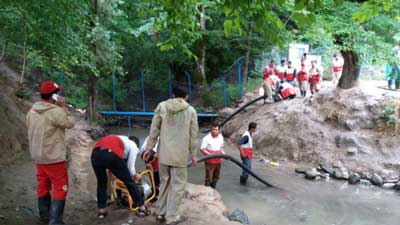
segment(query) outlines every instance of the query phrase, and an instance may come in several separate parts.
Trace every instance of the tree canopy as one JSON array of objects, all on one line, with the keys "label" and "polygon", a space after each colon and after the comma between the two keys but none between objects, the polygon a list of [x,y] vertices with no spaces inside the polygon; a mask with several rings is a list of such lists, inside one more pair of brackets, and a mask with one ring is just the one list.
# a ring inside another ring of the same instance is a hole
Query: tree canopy
[{"label": "tree canopy", "polygon": [[[77,91],[71,93],[74,103],[83,107],[96,105],[96,93],[101,92],[110,93],[103,89],[109,84],[112,71],[115,70],[121,81],[118,87],[124,89],[138,89],[139,85],[131,82],[142,69],[146,69],[146,77],[160,90],[166,85],[165,74],[169,66],[178,81],[185,70],[193,74],[200,73],[203,81],[209,84],[223,73],[238,58],[244,55],[244,82],[252,70],[257,70],[259,62],[255,62],[264,53],[274,49],[284,49],[293,41],[308,42],[315,48],[324,48],[330,51],[352,52],[363,61],[382,63],[391,57],[390,49],[400,41],[400,1],[396,0],[379,1],[375,0],[362,1],[336,0],[273,0],[269,1],[259,0],[244,1],[240,0],[172,0],[158,1],[90,0],[86,1],[70,0],[47,1],[17,0],[3,0],[0,4],[0,45],[4,56],[30,79],[33,70],[39,70],[45,73],[63,72]],[[125,90],[119,90],[118,100],[122,102],[129,97]]]}]

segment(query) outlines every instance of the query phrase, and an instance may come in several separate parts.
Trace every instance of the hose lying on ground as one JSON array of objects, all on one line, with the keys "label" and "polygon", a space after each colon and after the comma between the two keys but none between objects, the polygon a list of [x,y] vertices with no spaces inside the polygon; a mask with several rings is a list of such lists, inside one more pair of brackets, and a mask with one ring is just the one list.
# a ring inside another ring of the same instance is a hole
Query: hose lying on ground
[{"label": "hose lying on ground", "polygon": [[[223,154],[216,154],[214,155],[208,155],[203,157],[198,160],[199,164],[201,162],[207,161],[205,160],[216,158],[220,158],[231,161],[240,167],[247,172],[256,179],[262,183],[269,187],[275,187],[263,179],[261,178],[249,169],[243,164],[239,161],[233,157],[229,155]],[[191,161],[188,165],[189,168],[192,164]]]}]

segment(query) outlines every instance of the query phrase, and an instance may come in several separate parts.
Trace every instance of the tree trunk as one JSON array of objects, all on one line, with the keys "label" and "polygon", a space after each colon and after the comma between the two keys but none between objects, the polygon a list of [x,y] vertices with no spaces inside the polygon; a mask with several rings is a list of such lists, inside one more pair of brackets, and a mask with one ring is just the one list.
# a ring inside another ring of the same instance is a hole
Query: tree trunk
[{"label": "tree trunk", "polygon": [[[203,37],[200,41],[199,45],[200,53],[199,57],[197,59],[197,68],[200,75],[202,79],[202,84],[206,84],[207,83],[205,71],[205,67],[206,51],[206,41]],[[200,24],[200,30],[205,32],[206,28],[205,11],[205,7],[203,6],[201,7]]]},{"label": "tree trunk", "polygon": [[8,42],[6,38],[5,39],[3,45],[3,46],[0,58],[0,62],[2,62],[4,60],[7,46]]},{"label": "tree trunk", "polygon": [[24,37],[23,52],[23,60],[21,74],[20,83],[22,84],[24,80],[24,76],[26,67],[28,49],[28,34],[26,20],[24,16],[22,20],[23,22]]},{"label": "tree trunk", "polygon": [[[95,118],[96,113],[95,109],[96,101],[96,83],[97,79],[95,75],[96,74],[90,74],[88,80],[88,109],[89,117],[90,121],[94,121],[96,117]],[[93,15],[94,15],[92,20],[90,23],[92,29],[95,29],[96,25],[96,21],[98,16],[98,1],[96,0],[92,0],[93,11]],[[97,44],[93,42],[92,47],[92,52],[95,57],[96,57],[97,48]]]},{"label": "tree trunk", "polygon": [[357,55],[354,51],[348,50],[350,51],[342,51],[341,53],[343,57],[344,61],[342,75],[339,81],[338,87],[344,89],[349,89],[354,87],[358,85],[360,72],[359,59]]},{"label": "tree trunk", "polygon": [[95,76],[93,75],[94,76],[90,76],[88,82],[88,107],[89,117],[91,121],[94,121],[96,113],[95,109],[96,101],[96,86],[97,80]]},{"label": "tree trunk", "polygon": [[244,86],[247,82],[248,73],[250,61],[250,57],[251,47],[249,46],[248,45],[246,50],[245,57],[245,62],[243,70],[242,79],[242,83]]}]

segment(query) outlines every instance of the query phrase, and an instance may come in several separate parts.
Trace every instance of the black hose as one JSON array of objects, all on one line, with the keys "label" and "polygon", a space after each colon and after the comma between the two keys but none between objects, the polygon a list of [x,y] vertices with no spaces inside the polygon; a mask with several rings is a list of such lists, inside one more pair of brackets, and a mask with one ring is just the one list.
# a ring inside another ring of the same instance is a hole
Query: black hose
[{"label": "black hose", "polygon": [[[236,111],[228,117],[220,124],[220,128],[221,128],[230,120],[237,114],[239,113],[246,108],[251,105],[258,101],[266,98],[265,94],[264,96],[261,96],[247,103],[241,107]],[[201,132],[206,133],[207,133],[211,131],[212,130],[208,129]]]},{"label": "black hose", "polygon": [[[242,168],[244,170],[247,172],[256,179],[262,183],[269,187],[275,187],[263,179],[261,178],[249,169],[235,158],[229,155],[223,154],[216,154],[214,155],[209,155],[202,157],[198,160],[199,163],[203,162],[209,159],[218,158],[226,159],[227,160],[231,161]],[[192,162],[188,163],[188,167],[189,167],[193,164],[191,163]]]}]

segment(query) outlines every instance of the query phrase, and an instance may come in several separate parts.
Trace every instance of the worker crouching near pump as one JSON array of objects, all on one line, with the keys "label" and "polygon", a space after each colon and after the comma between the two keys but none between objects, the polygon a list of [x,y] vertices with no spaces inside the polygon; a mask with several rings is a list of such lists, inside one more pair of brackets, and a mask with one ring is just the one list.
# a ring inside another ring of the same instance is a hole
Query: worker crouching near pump
[{"label": "worker crouching near pump", "polygon": [[[256,131],[257,124],[253,122],[250,122],[248,126],[248,130],[243,134],[239,141],[240,151],[240,156],[242,160],[242,162],[250,171],[251,169],[251,163],[253,156],[253,141],[252,136]],[[244,169],[240,177],[240,183],[244,185],[247,183],[248,175],[249,175]]]},{"label": "worker crouching near pump", "polygon": [[108,179],[107,176],[107,169],[116,177],[124,183],[127,188],[130,195],[134,200],[134,205],[139,208],[136,214],[138,217],[142,217],[152,214],[145,206],[143,197],[140,193],[137,185],[132,178],[132,177],[137,181],[141,180],[141,175],[135,171],[135,163],[137,155],[139,151],[138,146],[139,142],[138,138],[133,137],[109,135],[100,139],[94,146],[91,158],[92,165],[97,178],[97,191],[98,213],[98,218],[103,219],[107,214],[106,208]]},{"label": "worker crouching near pump", "polygon": [[[225,154],[223,147],[224,142],[223,137],[220,133],[220,128],[218,123],[213,123],[210,133],[205,136],[202,141],[200,149],[203,155],[208,155]],[[213,158],[205,161],[205,186],[210,186],[215,189],[219,177],[221,166],[221,158]]]},{"label": "worker crouching near pump", "polygon": [[275,101],[279,101],[288,99],[292,99],[296,97],[296,92],[293,85],[291,83],[287,82],[286,82],[282,80],[278,88],[278,93],[275,97]]}]

